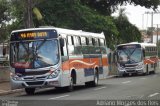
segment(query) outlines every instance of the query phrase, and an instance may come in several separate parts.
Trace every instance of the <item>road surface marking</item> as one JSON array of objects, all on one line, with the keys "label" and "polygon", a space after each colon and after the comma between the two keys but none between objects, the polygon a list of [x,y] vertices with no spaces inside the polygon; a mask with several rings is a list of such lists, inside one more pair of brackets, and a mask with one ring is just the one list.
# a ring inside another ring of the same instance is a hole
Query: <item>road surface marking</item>
[{"label": "road surface marking", "polygon": [[158,75],[153,75],[153,77],[158,77]]},{"label": "road surface marking", "polygon": [[121,83],[123,83],[124,84],[132,82],[130,81],[126,81]]},{"label": "road surface marking", "polygon": [[105,87],[101,87],[99,88],[93,89],[95,90],[99,90],[107,88]]},{"label": "road surface marking", "polygon": [[143,95],[139,97],[141,99],[145,96]]},{"label": "road surface marking", "polygon": [[145,78],[139,78],[142,79],[147,79]]},{"label": "road surface marking", "polygon": [[147,97],[152,97],[158,95],[160,93],[155,93],[150,95]]},{"label": "road surface marking", "polygon": [[53,98],[49,98],[52,100],[61,98],[69,96],[70,95],[64,95],[62,96],[55,97]]}]

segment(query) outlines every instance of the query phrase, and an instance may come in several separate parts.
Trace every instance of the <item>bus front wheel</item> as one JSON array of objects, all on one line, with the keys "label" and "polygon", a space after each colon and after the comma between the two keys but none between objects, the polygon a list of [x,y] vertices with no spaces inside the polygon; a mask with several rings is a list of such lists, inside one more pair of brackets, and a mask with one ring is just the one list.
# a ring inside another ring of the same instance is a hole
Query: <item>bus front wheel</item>
[{"label": "bus front wheel", "polygon": [[148,66],[147,64],[146,69],[144,73],[144,75],[149,75]]},{"label": "bus front wheel", "polygon": [[70,85],[66,87],[66,90],[69,92],[73,91],[74,87],[73,78],[72,76],[70,80]]}]

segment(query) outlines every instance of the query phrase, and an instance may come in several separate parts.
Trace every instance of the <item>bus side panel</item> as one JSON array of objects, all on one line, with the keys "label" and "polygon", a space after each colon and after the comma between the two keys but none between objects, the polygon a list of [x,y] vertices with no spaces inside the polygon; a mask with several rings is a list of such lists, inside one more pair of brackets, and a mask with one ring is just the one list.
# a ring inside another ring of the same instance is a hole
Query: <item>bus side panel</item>
[{"label": "bus side panel", "polygon": [[62,69],[61,82],[61,87],[68,86],[70,83],[70,73],[69,68],[70,70],[69,65],[69,60],[67,59],[66,61],[62,62]]},{"label": "bus side panel", "polygon": [[107,55],[102,55],[102,62],[103,74],[103,78],[105,78],[109,75],[108,64],[108,60]]},{"label": "bus side panel", "polygon": [[61,79],[61,87],[68,86],[69,86],[70,82],[70,74],[69,70],[66,70],[62,72]]},{"label": "bus side panel", "polygon": [[86,55],[84,57],[82,56],[70,56],[70,59],[62,63],[62,69],[63,71],[61,83],[62,83],[62,86],[68,86],[70,80],[71,70],[75,70],[76,72],[76,84],[85,83],[83,82],[93,81],[94,79],[94,75],[95,67],[97,67],[99,72],[99,78],[101,79],[106,78],[106,77],[108,74],[108,60],[106,55],[101,56],[97,55],[92,56]]},{"label": "bus side panel", "polygon": [[69,63],[70,71],[74,69],[76,72],[76,81],[77,85],[79,83],[85,82],[84,70],[85,66],[84,64],[86,64],[84,63],[89,61],[87,59],[83,59],[83,56],[81,55],[76,55],[74,56],[70,56],[69,59],[70,57]]},{"label": "bus side panel", "polygon": [[[147,65],[148,67],[148,71],[153,71],[155,68],[155,72],[157,70],[158,62],[158,58],[156,57],[150,58],[148,55],[144,61],[145,67],[144,65],[145,70],[144,68],[145,72],[147,71]],[[155,66],[154,67],[154,65],[155,65]]]}]

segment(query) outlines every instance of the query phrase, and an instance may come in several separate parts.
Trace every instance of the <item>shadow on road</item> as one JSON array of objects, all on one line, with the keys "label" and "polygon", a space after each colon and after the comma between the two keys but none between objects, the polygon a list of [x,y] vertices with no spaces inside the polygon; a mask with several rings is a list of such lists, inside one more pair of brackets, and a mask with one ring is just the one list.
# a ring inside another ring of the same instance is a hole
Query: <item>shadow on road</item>
[{"label": "shadow on road", "polygon": [[[70,93],[64,88],[58,88],[52,87],[54,88],[50,88],[44,89],[46,88],[42,89],[44,88],[40,89],[37,89],[34,95],[31,96],[36,96],[51,95],[57,95],[61,94]],[[96,87],[89,87],[84,85],[80,85],[74,86],[74,90],[71,92],[75,92],[79,91],[92,89],[104,86],[103,84],[100,84]],[[23,95],[20,96],[30,96],[32,95],[28,95],[25,94]]]}]

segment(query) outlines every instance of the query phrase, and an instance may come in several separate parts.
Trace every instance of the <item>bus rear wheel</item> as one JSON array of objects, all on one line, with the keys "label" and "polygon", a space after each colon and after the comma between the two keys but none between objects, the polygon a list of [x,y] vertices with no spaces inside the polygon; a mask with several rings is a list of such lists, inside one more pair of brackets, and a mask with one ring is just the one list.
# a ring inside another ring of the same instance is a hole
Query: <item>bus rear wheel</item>
[{"label": "bus rear wheel", "polygon": [[33,95],[35,92],[35,88],[25,88],[25,91],[27,95]]},{"label": "bus rear wheel", "polygon": [[84,84],[88,87],[94,87],[98,86],[99,76],[97,70],[94,76],[94,80],[89,82],[87,82]]}]

